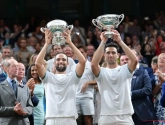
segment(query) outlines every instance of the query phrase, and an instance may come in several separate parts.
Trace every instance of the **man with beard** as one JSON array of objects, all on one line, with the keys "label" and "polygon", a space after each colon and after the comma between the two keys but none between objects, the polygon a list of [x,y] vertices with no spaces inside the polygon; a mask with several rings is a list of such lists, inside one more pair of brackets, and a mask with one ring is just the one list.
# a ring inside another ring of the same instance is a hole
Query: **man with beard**
[{"label": "man with beard", "polygon": [[75,71],[71,72],[68,74],[66,74],[66,70],[68,63],[68,58],[64,53],[60,53],[56,54],[54,64],[56,68],[56,71],[54,75],[52,72],[46,71],[46,69],[43,64],[39,63],[44,61],[44,57],[49,44],[50,44],[52,39],[52,35],[50,31],[46,29],[45,36],[45,42],[44,46],[38,56],[36,61],[36,65],[38,72],[39,76],[42,78],[44,85],[45,83],[46,107],[46,125],[77,125],[76,120],[77,116],[76,103],[76,89],[81,77],[84,71],[86,61],[84,57],[71,41],[70,32],[71,31],[67,30],[63,33],[64,38],[66,39],[66,43],[70,46],[78,59],[79,62],[76,67]]},{"label": "man with beard", "polygon": [[[47,70],[51,72],[55,72],[56,69],[55,68],[53,62],[54,64],[55,58],[53,58],[47,61]],[[71,68],[75,63],[73,59],[69,57],[68,58],[68,62],[69,64],[66,69],[66,73],[69,73],[71,69]],[[58,53],[63,52],[61,46],[59,45],[53,45],[52,50],[53,48],[54,54],[55,55]]]},{"label": "man with beard", "polygon": [[[113,34],[112,39],[118,43],[118,45],[114,43],[110,43],[109,45],[105,45],[108,40],[108,39],[105,35],[104,36],[105,32],[102,32],[100,36],[101,40],[101,42],[92,59],[91,64],[92,70],[96,78],[96,79],[101,97],[101,108],[100,117],[98,123],[100,125],[115,125],[113,124],[122,125],[134,125],[131,115],[134,113],[133,108],[131,101],[130,83],[129,80],[132,76],[132,74],[136,67],[137,61],[136,57],[129,47],[123,42],[121,38],[119,33],[115,30],[112,30]],[[129,61],[127,65],[119,66],[117,61],[118,59],[118,46],[119,44],[129,58],[130,62]],[[99,63],[100,62],[103,52],[105,57],[105,62],[107,63],[107,67],[101,67],[100,68]]]}]

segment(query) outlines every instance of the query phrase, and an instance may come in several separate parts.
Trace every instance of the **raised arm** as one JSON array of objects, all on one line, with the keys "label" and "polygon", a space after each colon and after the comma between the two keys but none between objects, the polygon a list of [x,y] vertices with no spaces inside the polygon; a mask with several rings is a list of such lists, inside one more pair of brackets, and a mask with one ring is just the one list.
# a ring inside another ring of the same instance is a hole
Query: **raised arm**
[{"label": "raised arm", "polygon": [[112,38],[112,39],[118,43],[124,51],[126,55],[127,55],[129,59],[128,66],[130,72],[132,73],[135,69],[138,62],[136,57],[134,53],[132,51],[122,40],[119,33],[117,32],[119,31],[113,30],[111,31],[115,33],[114,34]]},{"label": "raised arm", "polygon": [[63,34],[66,40],[66,42],[71,48],[75,54],[78,60],[78,63],[76,67],[76,72],[79,78],[80,77],[81,77],[84,71],[86,61],[84,56],[82,54],[76,47],[72,42],[71,39],[70,35],[70,31],[68,30],[66,30]]},{"label": "raised arm", "polygon": [[43,64],[45,55],[46,54],[46,50],[48,49],[49,44],[50,44],[52,39],[52,35],[50,31],[47,29],[45,32],[45,43],[42,49],[38,55],[38,56],[35,63],[38,73],[41,78],[44,78],[46,71],[46,69]]},{"label": "raised arm", "polygon": [[100,68],[99,63],[101,61],[104,51],[105,46],[107,41],[108,41],[108,38],[104,36],[104,32],[102,32],[100,36],[101,40],[101,42],[98,48],[94,54],[94,55],[91,62],[91,66],[93,74],[97,77],[98,76],[100,72]]}]

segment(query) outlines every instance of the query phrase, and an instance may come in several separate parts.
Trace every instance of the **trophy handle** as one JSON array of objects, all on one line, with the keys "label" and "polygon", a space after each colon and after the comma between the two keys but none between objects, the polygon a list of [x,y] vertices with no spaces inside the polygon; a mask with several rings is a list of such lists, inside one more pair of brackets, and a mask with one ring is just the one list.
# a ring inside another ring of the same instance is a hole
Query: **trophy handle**
[{"label": "trophy handle", "polygon": [[41,32],[45,33],[45,31],[47,28],[42,27],[40,28]]},{"label": "trophy handle", "polygon": [[96,19],[93,19],[92,22],[95,26],[101,30],[102,28],[102,27],[97,25],[97,23]]},{"label": "trophy handle", "polygon": [[73,29],[73,25],[68,25],[67,28],[68,29],[71,31]]},{"label": "trophy handle", "polygon": [[[116,25],[116,29],[117,28],[119,24],[123,21],[124,17],[124,14],[122,14],[118,16],[118,24]],[[120,17],[121,19],[119,22]]]}]

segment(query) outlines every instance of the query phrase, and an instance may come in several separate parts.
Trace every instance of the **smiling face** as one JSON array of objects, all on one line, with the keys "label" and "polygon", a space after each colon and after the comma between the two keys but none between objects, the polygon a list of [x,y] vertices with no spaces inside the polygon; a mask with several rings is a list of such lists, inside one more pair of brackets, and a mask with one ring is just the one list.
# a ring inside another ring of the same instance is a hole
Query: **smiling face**
[{"label": "smiling face", "polygon": [[17,77],[22,78],[24,78],[25,74],[25,67],[22,63],[18,63],[18,73]]},{"label": "smiling face", "polygon": [[161,68],[165,66],[165,53],[161,53],[158,57],[158,67]]},{"label": "smiling face", "polygon": [[36,66],[32,66],[31,69],[31,74],[32,78],[36,79],[37,77],[38,79],[38,75]]},{"label": "smiling face", "polygon": [[121,55],[120,60],[120,65],[123,65],[128,63],[129,59],[127,55]]},{"label": "smiling face", "polygon": [[68,59],[66,58],[68,58],[65,54],[61,53],[57,55],[56,55],[54,64],[56,68],[57,71],[60,72],[64,72],[66,70],[68,63]]},{"label": "smiling face", "polygon": [[105,50],[105,55],[104,53],[105,59],[105,60],[108,64],[113,65],[117,63],[118,55],[117,49],[114,47],[107,47]]},{"label": "smiling face", "polygon": [[68,56],[66,57],[71,57],[72,58],[73,57],[73,53],[72,49],[68,46],[66,46],[63,50],[63,52]]}]

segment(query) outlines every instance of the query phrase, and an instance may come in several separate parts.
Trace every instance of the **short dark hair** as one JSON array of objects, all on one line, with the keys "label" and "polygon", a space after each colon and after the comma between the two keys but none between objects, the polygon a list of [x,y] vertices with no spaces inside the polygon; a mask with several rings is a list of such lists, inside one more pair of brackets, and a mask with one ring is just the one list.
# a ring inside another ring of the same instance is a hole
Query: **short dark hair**
[{"label": "short dark hair", "polygon": [[63,54],[66,55],[67,59],[67,63],[68,62],[68,58],[66,54],[64,52],[61,52],[57,53],[54,57],[56,60],[56,56],[59,54]]},{"label": "short dark hair", "polygon": [[89,46],[93,46],[93,47],[95,51],[95,46],[92,44],[88,44],[87,47]]},{"label": "short dark hair", "polygon": [[87,50],[86,46],[80,45],[78,45],[77,48],[80,49],[82,48],[86,53],[87,51]]},{"label": "short dark hair", "polygon": [[10,49],[11,52],[11,47],[9,46],[3,46],[2,49],[2,53],[4,49]]},{"label": "short dark hair", "polygon": [[121,53],[120,56],[121,58],[121,56],[125,56],[127,54],[125,53]]},{"label": "short dark hair", "polygon": [[113,47],[117,49],[117,52],[119,52],[119,47],[116,43],[112,42],[111,42],[107,44],[106,43],[104,50],[105,52],[106,48],[110,47]]},{"label": "short dark hair", "polygon": [[59,46],[62,47],[60,45],[56,44],[51,46],[53,47],[51,49],[53,50],[55,46]]},{"label": "short dark hair", "polygon": [[158,56],[154,56],[152,59],[152,63],[157,64],[158,60]]}]

